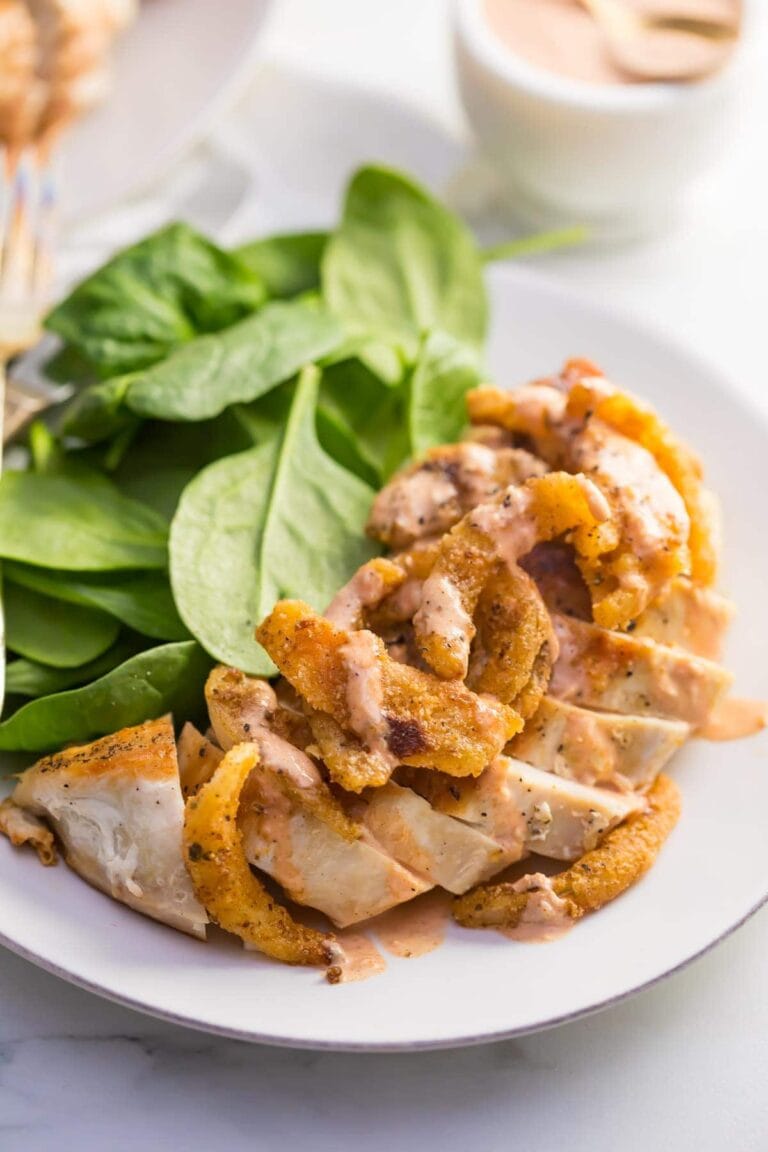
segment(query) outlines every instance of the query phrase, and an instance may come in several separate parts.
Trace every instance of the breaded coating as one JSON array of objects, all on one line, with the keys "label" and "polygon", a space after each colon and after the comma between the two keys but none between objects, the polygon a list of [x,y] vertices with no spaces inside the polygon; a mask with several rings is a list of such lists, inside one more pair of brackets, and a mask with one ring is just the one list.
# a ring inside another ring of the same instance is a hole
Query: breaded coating
[{"label": "breaded coating", "polygon": [[592,378],[578,381],[570,391],[568,408],[571,413],[591,411],[608,425],[649,452],[683,499],[690,519],[689,545],[691,558],[690,574],[694,580],[705,585],[713,585],[717,572],[719,540],[714,518],[713,497],[703,486],[703,470],[700,460],[672,431],[654,410],[630,394],[617,390],[602,377]]},{"label": "breaded coating", "polygon": [[[514,575],[520,572],[518,561],[538,543],[568,533],[578,551],[590,558],[600,546],[600,529],[608,514],[608,506],[598,490],[587,477],[560,472],[528,480],[521,486],[508,488],[501,498],[473,510],[443,538],[438,558],[424,586],[420,608],[413,618],[417,644],[428,666],[445,679],[463,678],[467,675],[471,641],[475,634],[474,614],[481,594],[500,559]],[[544,610],[540,595],[533,582],[521,576],[517,589],[528,597],[521,603],[519,621],[528,618],[527,630],[534,632]]]},{"label": "breaded coating", "polygon": [[546,691],[558,646],[549,615],[530,577],[521,568],[512,569],[498,562],[479,598],[475,615],[476,635],[469,666],[467,684],[473,691],[490,694],[513,707],[524,719],[533,715]]},{"label": "breaded coating", "polygon": [[480,423],[494,423],[529,438],[537,452],[553,467],[589,475],[608,501],[613,515],[601,533],[600,548],[589,553],[577,548],[577,563],[590,592],[595,621],[605,628],[626,628],[674,577],[690,569],[689,539],[692,528],[684,500],[650,451],[574,401],[572,410],[568,392],[577,381],[569,377],[567,381],[541,382],[511,392],[485,387],[468,394],[469,418]]},{"label": "breaded coating", "polygon": [[[552,892],[565,905],[564,910],[573,921],[587,913],[595,911],[619,896],[642,877],[654,863],[665,841],[677,822],[682,807],[679,789],[667,776],[660,775],[649,792],[647,809],[628,816],[625,822],[607,834],[599,846],[586,854],[568,869],[552,878],[550,884]],[[461,925],[473,928],[490,927],[511,929],[517,927],[525,912],[530,893],[516,890],[510,882],[483,886],[455,900],[452,914]]]},{"label": "breaded coating", "polygon": [[0,804],[0,833],[4,834],[15,847],[30,845],[34,850],[43,866],[51,866],[57,864],[57,853],[53,833],[42,819],[17,805],[11,797],[7,797]]},{"label": "breaded coating", "polygon": [[306,927],[293,920],[286,909],[277,903],[251,871],[244,852],[242,836],[237,819],[242,791],[251,773],[259,764],[259,750],[256,744],[245,743],[232,748],[222,760],[211,779],[186,803],[184,827],[185,862],[197,896],[213,922],[242,939],[246,945],[284,962],[293,964],[326,965],[331,962],[333,937]]},{"label": "breaded coating", "polygon": [[453,775],[478,775],[522,726],[520,716],[499,701],[474,695],[462,682],[444,683],[428,674],[390,659],[382,641],[369,631],[350,633],[340,630],[301,601],[280,601],[257,630],[257,637],[276,665],[311,708],[331,715],[341,727],[359,737],[364,745],[386,757],[392,769],[399,763],[436,768]]},{"label": "breaded coating", "polygon": [[375,558],[361,566],[347,584],[342,587],[324,613],[327,618],[338,627],[349,630],[365,627],[366,613],[377,607],[406,581],[407,574],[403,567],[386,558]]},{"label": "breaded coating", "polygon": [[358,737],[342,728],[332,715],[318,711],[310,711],[309,723],[317,749],[332,781],[351,793],[359,793],[367,787],[379,787],[387,783],[392,773],[392,765],[389,758],[366,748]]}]

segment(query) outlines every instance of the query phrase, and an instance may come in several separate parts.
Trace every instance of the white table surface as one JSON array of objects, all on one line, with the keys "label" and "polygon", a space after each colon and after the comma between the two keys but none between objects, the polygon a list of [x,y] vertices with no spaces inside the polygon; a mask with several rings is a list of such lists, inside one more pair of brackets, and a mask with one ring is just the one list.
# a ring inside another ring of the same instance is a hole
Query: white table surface
[{"label": "white table surface", "polygon": [[[515,1147],[576,1152],[671,1150],[762,1152],[768,1147],[768,915],[767,908],[726,942],[681,974],[599,1016],[517,1041],[462,1051],[406,1056],[324,1055],[254,1047],[191,1033],[119,1008],[56,980],[7,952],[0,952],[0,1149],[4,1152],[165,1149],[347,1149],[362,1143],[366,1149],[506,1150]],[[569,252],[542,260],[543,269],[587,294],[608,297],[676,332],[730,372],[737,385],[768,406],[765,350],[768,248],[768,68],[745,85],[741,121],[719,168],[696,192],[682,226],[673,233],[618,250]],[[282,0],[272,22],[265,51],[304,67],[410,99],[454,129],[460,125],[447,48],[447,0]]]}]

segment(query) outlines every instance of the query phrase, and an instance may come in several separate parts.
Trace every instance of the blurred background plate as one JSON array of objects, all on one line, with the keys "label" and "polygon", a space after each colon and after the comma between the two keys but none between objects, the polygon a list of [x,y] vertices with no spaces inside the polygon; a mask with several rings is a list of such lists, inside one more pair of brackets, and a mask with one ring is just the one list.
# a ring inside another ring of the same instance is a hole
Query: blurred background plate
[{"label": "blurred background plate", "polygon": [[80,221],[149,186],[190,145],[206,134],[218,112],[234,99],[253,72],[253,56],[272,0],[226,0],[225,5],[209,0],[143,0],[138,20],[117,46],[113,89],[107,102],[76,127],[63,148],[62,210],[66,220]]}]

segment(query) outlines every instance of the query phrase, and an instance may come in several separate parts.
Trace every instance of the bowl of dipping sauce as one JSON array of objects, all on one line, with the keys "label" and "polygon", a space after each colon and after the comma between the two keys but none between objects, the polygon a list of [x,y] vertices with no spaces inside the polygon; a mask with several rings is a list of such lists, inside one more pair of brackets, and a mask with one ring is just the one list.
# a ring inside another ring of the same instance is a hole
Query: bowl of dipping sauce
[{"label": "bowl of dipping sauce", "polygon": [[[730,10],[742,20],[741,33],[715,72],[695,81],[662,83],[642,81],[623,71],[613,58],[600,25],[574,0],[454,0],[454,49],[461,99],[481,150],[499,178],[504,199],[525,223],[546,226],[585,224],[595,236],[631,235],[667,222],[689,183],[718,158],[737,107],[743,45],[749,34],[749,11],[742,13],[742,0],[714,0],[717,13]],[[624,0],[639,9],[658,0]],[[673,9],[684,9],[685,0]]]}]

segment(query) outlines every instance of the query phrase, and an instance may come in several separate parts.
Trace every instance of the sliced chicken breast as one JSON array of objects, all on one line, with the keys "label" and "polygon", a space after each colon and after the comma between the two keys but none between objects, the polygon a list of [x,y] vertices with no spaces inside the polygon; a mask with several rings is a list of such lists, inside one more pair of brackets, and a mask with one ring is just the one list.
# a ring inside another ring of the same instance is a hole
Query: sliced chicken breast
[{"label": "sliced chicken breast", "polygon": [[56,832],[68,864],[83,878],[112,897],[149,916],[203,939],[208,916],[196,898],[183,860],[182,837],[184,811],[172,724],[168,716],[42,759],[23,774],[12,796],[18,806],[48,821]]},{"label": "sliced chicken breast", "polygon": [[624,794],[588,786],[559,777],[507,756],[499,756],[479,778],[450,780],[436,774],[412,773],[406,778],[436,809],[468,823],[522,858],[528,851],[556,859],[572,860],[594,847],[602,834],[622,821],[631,812],[642,808],[645,801],[633,794]]},{"label": "sliced chicken breast", "polygon": [[561,650],[549,685],[550,695],[577,705],[617,712],[682,721],[696,728],[703,724],[732,682],[732,676],[719,665],[680,650],[621,633],[608,631],[592,624],[556,614],[552,619]]},{"label": "sliced chicken breast", "polygon": [[429,880],[408,870],[387,854],[364,829],[358,839],[348,839],[305,805],[300,792],[286,793],[277,772],[264,762],[253,773],[248,785],[248,797],[241,808],[240,823],[246,856],[250,863],[274,878],[294,901],[324,912],[338,927],[345,927],[377,915],[430,889],[433,885]]},{"label": "sliced chicken breast", "polygon": [[519,857],[519,853],[503,846],[480,831],[431,807],[427,801],[411,789],[390,782],[384,786],[370,791],[364,817],[365,824],[382,847],[398,861],[455,894],[462,894],[476,884],[494,875]]},{"label": "sliced chicken breast", "polygon": [[695,584],[683,577],[672,582],[668,587],[637,619],[633,632],[634,637],[651,639],[663,644],[683,648],[695,655],[717,662],[721,657],[725,636],[735,614],[735,607],[732,602],[710,588]]},{"label": "sliced chicken breast", "polygon": [[513,739],[507,750],[509,754],[541,769],[589,785],[608,785],[620,788],[646,789],[690,734],[689,726],[682,722],[649,717],[596,712],[577,707],[548,696],[540,703],[538,711],[527,723],[523,732]]}]

